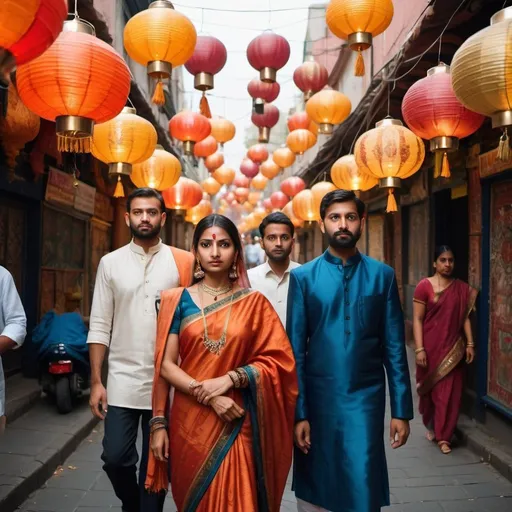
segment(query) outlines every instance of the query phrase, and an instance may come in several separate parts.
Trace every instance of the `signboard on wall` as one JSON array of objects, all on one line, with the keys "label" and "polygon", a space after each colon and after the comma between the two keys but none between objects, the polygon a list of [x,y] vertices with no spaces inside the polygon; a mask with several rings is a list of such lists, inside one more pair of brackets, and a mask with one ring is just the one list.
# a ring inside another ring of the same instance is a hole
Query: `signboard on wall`
[{"label": "signboard on wall", "polygon": [[486,178],[495,175],[504,171],[512,168],[512,161],[504,162],[497,159],[498,150],[497,148],[483,154],[479,155],[479,173],[481,178]]},{"label": "signboard on wall", "polygon": [[491,196],[490,271],[489,322],[489,334],[488,395],[512,411],[512,261],[512,181],[495,184],[492,188]]},{"label": "signboard on wall", "polygon": [[77,186],[75,190],[74,208],[79,211],[81,211],[93,215],[95,210],[95,201],[96,189],[82,182],[78,182]]},{"label": "signboard on wall", "polygon": [[385,218],[383,214],[369,214],[367,218],[368,228],[368,248],[367,246],[368,255],[373,258],[383,262],[385,261],[384,246],[385,224]]},{"label": "signboard on wall", "polygon": [[75,198],[75,189],[73,185],[73,178],[71,175],[53,168],[50,168],[46,189],[45,200],[49,202],[52,202],[67,206],[73,206]]}]

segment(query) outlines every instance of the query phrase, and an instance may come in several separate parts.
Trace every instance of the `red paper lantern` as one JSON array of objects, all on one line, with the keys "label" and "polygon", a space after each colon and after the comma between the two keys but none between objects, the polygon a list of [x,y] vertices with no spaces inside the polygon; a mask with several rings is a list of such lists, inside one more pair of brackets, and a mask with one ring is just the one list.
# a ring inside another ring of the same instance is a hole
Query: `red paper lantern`
[{"label": "red paper lantern", "polygon": [[327,85],[328,79],[328,71],[323,65],[315,61],[313,57],[309,57],[303,64],[296,69],[293,75],[293,79],[296,85],[303,93],[306,101],[314,94],[322,89]]},{"label": "red paper lantern", "polygon": [[267,211],[271,211],[273,208],[272,202],[270,198],[266,198],[263,202],[263,206]]},{"label": "red paper lantern", "polygon": [[214,88],[214,75],[220,72],[225,65],[227,58],[227,50],[223,43],[215,37],[205,35],[197,36],[197,40],[193,55],[185,64],[185,68],[194,76],[194,87],[199,90],[204,91],[209,90]]},{"label": "red paper lantern", "polygon": [[291,177],[284,180],[281,184],[281,191],[288,196],[292,198],[307,187],[303,179],[299,177]]},{"label": "red paper lantern", "polygon": [[273,208],[280,209],[282,209],[289,201],[289,197],[281,191],[277,191],[272,194],[271,194],[270,198]]},{"label": "red paper lantern", "polygon": [[13,57],[18,66],[26,63],[34,59],[44,53],[52,44],[56,39],[62,30],[64,22],[67,16],[67,0],[40,0],[39,7],[32,23],[28,29],[8,50]]},{"label": "red paper lantern", "polygon": [[256,78],[249,82],[247,89],[249,94],[253,99],[253,104],[256,112],[260,114],[264,112],[264,103],[270,103],[276,99],[280,92],[280,85],[276,82],[270,83],[264,82]]},{"label": "red paper lantern", "polygon": [[307,113],[305,112],[297,112],[293,114],[288,118],[287,123],[288,128],[290,132],[299,129],[304,129],[309,130],[312,122]]},{"label": "red paper lantern", "polygon": [[162,194],[167,208],[179,211],[181,213],[199,204],[203,197],[203,190],[199,184],[188,178],[184,177],[180,177],[177,184],[170,188],[163,191]]},{"label": "red paper lantern", "polygon": [[235,178],[233,182],[233,185],[238,188],[238,187],[245,188],[249,188],[250,184],[250,178],[240,174],[235,177]]},{"label": "red paper lantern", "polygon": [[199,158],[206,158],[213,154],[217,151],[218,147],[218,143],[212,135],[210,135],[194,145],[194,155]]},{"label": "red paper lantern", "polygon": [[427,76],[413,84],[404,96],[402,104],[402,112],[404,119],[408,126],[417,136],[430,141],[430,149],[436,154],[435,176],[449,177],[450,175],[447,153],[457,151],[459,144],[459,139],[467,137],[477,131],[483,123],[485,117],[469,110],[459,102],[453,90],[450,72],[450,68],[443,63],[429,70]]},{"label": "red paper lantern", "polygon": [[264,114],[259,114],[254,111],[251,117],[251,121],[259,128],[259,139],[258,139],[260,143],[269,143],[270,132],[271,128],[277,124],[279,120],[279,109],[271,104],[264,104]]},{"label": "red paper lantern", "polygon": [[260,72],[260,77],[263,82],[275,82],[277,71],[286,65],[290,56],[290,46],[288,42],[285,38],[270,31],[266,31],[252,40],[247,49],[247,54],[248,60],[251,66]]},{"label": "red paper lantern", "polygon": [[204,140],[211,132],[211,126],[208,118],[200,114],[190,111],[182,111],[171,118],[169,125],[170,134],[174,138],[182,141],[185,154],[192,155],[195,143]]},{"label": "red paper lantern", "polygon": [[258,164],[247,158],[244,158],[240,166],[240,170],[242,174],[249,178],[253,178],[257,175],[259,171],[259,167]]},{"label": "red paper lantern", "polygon": [[247,157],[255,163],[260,164],[267,160],[269,155],[268,151],[264,145],[260,144],[255,144],[248,149],[247,153]]},{"label": "red paper lantern", "polygon": [[204,161],[205,167],[212,173],[224,164],[224,156],[220,153],[217,152],[212,155],[208,156]]}]

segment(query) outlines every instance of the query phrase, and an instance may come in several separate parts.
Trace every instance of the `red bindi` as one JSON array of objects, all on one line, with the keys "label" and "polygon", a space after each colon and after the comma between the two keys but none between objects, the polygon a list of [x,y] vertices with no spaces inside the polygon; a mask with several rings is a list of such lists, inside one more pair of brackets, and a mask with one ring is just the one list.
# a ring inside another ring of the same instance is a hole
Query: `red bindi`
[{"label": "red bindi", "polygon": [[216,239],[216,234],[212,234],[212,237],[215,242]]}]

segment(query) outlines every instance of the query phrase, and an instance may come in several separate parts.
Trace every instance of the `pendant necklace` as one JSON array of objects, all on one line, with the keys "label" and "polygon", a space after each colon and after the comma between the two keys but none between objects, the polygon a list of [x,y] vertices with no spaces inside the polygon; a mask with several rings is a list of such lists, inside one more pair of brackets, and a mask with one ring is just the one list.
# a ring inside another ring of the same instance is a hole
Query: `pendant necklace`
[{"label": "pendant necklace", "polygon": [[228,312],[226,318],[223,330],[221,336],[218,340],[211,339],[208,334],[206,318],[204,312],[202,291],[204,290],[204,283],[200,283],[198,288],[200,292],[199,296],[204,329],[203,345],[212,353],[218,356],[226,343],[227,332],[232,308],[234,294],[232,293]]},{"label": "pendant necklace", "polygon": [[201,284],[202,290],[206,292],[208,294],[214,297],[214,301],[218,301],[218,296],[221,295],[225,294],[231,291],[232,289],[232,284],[227,285],[226,287],[216,288],[210,287],[203,282]]}]

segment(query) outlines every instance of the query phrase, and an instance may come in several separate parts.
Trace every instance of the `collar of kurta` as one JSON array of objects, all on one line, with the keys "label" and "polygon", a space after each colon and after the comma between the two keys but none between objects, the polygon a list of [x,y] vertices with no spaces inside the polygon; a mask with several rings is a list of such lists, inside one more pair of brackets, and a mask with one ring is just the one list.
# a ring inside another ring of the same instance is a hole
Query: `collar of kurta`
[{"label": "collar of kurta", "polygon": [[[275,274],[274,270],[271,267],[267,260],[263,265],[263,273],[266,277],[269,273]],[[283,275],[283,277],[292,270],[292,268],[293,262],[290,260],[288,267],[285,271]]]},{"label": "collar of kurta", "polygon": [[155,245],[149,248],[148,253],[145,252],[143,248],[135,243],[133,239],[130,243],[130,248],[133,252],[141,255],[145,255],[147,254],[151,255],[156,253],[159,252],[163,245],[163,243],[161,239],[159,239],[159,242]]},{"label": "collar of kurta", "polygon": [[338,266],[345,266],[347,267],[357,265],[361,261],[362,257],[358,250],[355,255],[350,258],[345,265],[344,265],[343,260],[331,254],[328,248],[324,253],[324,258],[330,263]]}]

